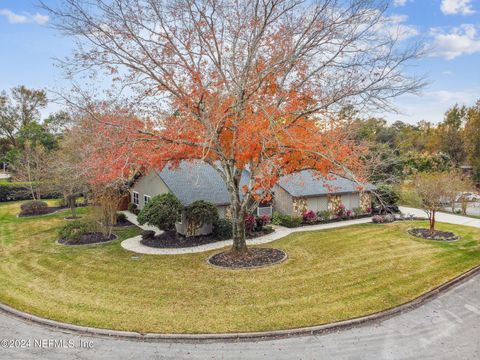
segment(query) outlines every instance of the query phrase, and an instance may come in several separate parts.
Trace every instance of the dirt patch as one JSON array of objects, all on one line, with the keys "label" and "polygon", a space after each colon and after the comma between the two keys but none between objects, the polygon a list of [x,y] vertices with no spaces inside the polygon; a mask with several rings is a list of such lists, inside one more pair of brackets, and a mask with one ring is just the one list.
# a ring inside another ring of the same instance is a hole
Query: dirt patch
[{"label": "dirt patch", "polygon": [[408,233],[413,236],[428,240],[443,241],[455,241],[459,239],[459,236],[452,232],[445,231],[435,230],[433,232],[428,229],[422,228],[414,228],[408,230]]},{"label": "dirt patch", "polygon": [[209,258],[208,262],[213,265],[221,267],[237,269],[254,268],[262,267],[272,265],[281,262],[286,259],[287,255],[284,251],[272,248],[250,248],[247,253],[243,254],[234,253],[230,251],[219,253]]},{"label": "dirt patch", "polygon": [[118,237],[112,233],[108,238],[103,233],[99,232],[93,232],[89,233],[82,234],[79,238],[75,239],[59,239],[58,243],[65,245],[84,245],[100,243],[111,241],[116,239]]}]

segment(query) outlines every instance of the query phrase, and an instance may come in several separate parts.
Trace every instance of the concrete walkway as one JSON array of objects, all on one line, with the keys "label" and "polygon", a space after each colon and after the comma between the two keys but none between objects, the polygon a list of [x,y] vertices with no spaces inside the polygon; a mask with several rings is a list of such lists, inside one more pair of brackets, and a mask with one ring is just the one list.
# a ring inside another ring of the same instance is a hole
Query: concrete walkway
[{"label": "concrete walkway", "polygon": [[[0,359],[29,360],[37,359],[54,360],[72,359],[85,360],[150,359],[155,360],[166,359],[274,359],[278,360],[343,359],[347,360],[366,359],[429,359],[442,360],[458,359],[467,360],[480,359],[480,276],[476,276],[419,308],[378,323],[329,334],[267,341],[226,343],[214,342],[192,343],[157,342],[144,342],[111,338],[87,336],[56,330],[31,323],[0,313],[0,340],[30,340],[30,344],[0,346]],[[62,340],[66,346],[58,345]],[[37,339],[37,346],[32,342]]]},{"label": "concrete walkway", "polygon": [[[141,243],[141,236],[137,236],[124,240],[120,245],[125,249],[137,253],[153,255],[175,255],[197,253],[206,252],[212,250],[224,248],[233,244],[233,239],[203,245],[185,248],[154,248],[146,246]],[[257,245],[269,243],[284,237],[292,233],[299,232],[321,230],[336,228],[371,222],[371,217],[324,224],[320,224],[295,228],[287,228],[279,226],[274,226],[275,230],[273,233],[252,239],[247,239],[247,245]],[[152,230],[159,234],[163,233],[159,229],[151,226],[139,225],[135,215],[125,210],[128,220],[144,230]]]}]

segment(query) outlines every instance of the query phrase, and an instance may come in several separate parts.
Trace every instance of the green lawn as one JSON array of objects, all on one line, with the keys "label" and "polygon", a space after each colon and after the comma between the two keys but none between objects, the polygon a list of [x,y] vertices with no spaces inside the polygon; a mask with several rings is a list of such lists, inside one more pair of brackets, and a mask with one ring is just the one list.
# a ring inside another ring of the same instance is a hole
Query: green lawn
[{"label": "green lawn", "polygon": [[[315,325],[370,314],[408,301],[464,272],[480,263],[480,229],[441,224],[438,228],[454,231],[461,236],[461,241],[449,244],[424,241],[406,235],[406,229],[414,224],[408,222],[380,225],[368,224],[333,230],[292,234],[269,245],[285,250],[290,257],[284,263],[272,267],[254,270],[224,270],[209,266],[205,259],[214,252],[176,256],[155,256],[141,255],[136,259],[132,258],[134,254],[121,249],[120,240],[105,244],[83,247],[67,247],[56,244],[56,228],[62,224],[65,214],[60,213],[33,219],[20,219],[15,217],[20,203],[0,203],[0,301],[21,310],[51,319],[89,326],[145,332],[190,333],[206,332],[257,331]],[[139,232],[138,228],[121,230],[118,234],[122,240]]]}]

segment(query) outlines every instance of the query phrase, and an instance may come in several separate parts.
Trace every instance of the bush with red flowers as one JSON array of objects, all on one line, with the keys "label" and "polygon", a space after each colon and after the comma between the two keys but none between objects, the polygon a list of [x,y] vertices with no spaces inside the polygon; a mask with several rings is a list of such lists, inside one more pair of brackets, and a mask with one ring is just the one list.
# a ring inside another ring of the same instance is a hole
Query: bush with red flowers
[{"label": "bush with red flowers", "polygon": [[245,218],[245,227],[247,234],[251,234],[254,230],[256,225],[256,219],[254,215],[252,214],[247,214]]},{"label": "bush with red flowers", "polygon": [[312,224],[316,222],[317,220],[317,218],[316,213],[312,210],[308,210],[303,213],[303,222],[308,224]]}]

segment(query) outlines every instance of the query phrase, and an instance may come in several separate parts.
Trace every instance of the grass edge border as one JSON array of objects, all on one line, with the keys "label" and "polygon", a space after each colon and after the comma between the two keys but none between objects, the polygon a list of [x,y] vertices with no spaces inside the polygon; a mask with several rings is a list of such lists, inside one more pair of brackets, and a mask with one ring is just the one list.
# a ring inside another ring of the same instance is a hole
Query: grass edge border
[{"label": "grass edge border", "polygon": [[189,334],[144,333],[88,327],[61,322],[44,318],[20,311],[0,302],[0,312],[56,330],[67,330],[81,335],[111,337],[133,340],[144,341],[189,342],[215,341],[220,342],[226,342],[260,340],[267,340],[314,335],[320,335],[353,328],[373,323],[377,321],[382,321],[413,310],[443,294],[453,288],[480,274],[480,264],[471,269],[423,294],[409,301],[398,306],[364,316],[321,325],[297,328],[257,332]]}]

